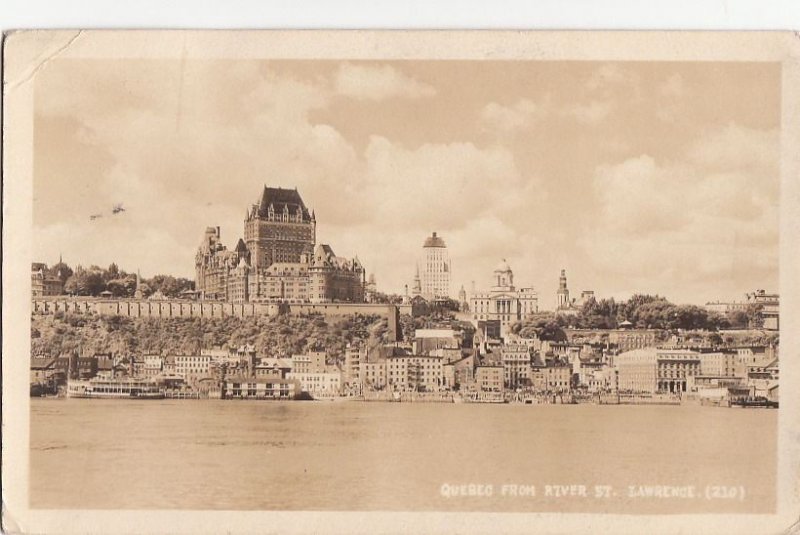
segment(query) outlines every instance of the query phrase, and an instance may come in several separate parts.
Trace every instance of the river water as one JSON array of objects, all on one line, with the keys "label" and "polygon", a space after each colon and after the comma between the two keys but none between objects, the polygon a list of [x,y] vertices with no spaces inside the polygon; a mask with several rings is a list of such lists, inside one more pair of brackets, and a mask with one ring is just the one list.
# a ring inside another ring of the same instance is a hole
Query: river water
[{"label": "river water", "polygon": [[[34,508],[160,508],[250,510],[378,510],[627,512],[640,513],[703,512],[772,512],[775,506],[777,411],[676,406],[551,406],[399,403],[184,400],[135,401],[68,399],[31,399],[30,505]],[[671,497],[646,497],[658,486],[669,486]]]}]

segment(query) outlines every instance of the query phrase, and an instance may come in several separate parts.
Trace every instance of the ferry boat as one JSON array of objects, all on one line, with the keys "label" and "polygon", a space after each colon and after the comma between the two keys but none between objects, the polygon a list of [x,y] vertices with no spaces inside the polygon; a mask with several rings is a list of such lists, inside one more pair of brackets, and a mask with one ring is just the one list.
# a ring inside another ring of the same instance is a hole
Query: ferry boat
[{"label": "ferry boat", "polygon": [[67,397],[72,398],[122,399],[163,399],[165,395],[156,383],[149,380],[128,378],[94,378],[89,380],[69,380],[67,384]]}]

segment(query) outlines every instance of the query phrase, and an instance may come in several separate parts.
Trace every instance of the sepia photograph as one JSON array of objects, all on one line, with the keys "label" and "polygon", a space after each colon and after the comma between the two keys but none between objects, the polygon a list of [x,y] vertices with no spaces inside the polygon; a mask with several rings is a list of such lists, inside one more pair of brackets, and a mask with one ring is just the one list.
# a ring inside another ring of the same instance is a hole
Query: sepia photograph
[{"label": "sepia photograph", "polygon": [[[321,514],[291,528],[300,531],[358,531],[371,514],[436,514],[413,531],[458,531],[497,512],[514,522],[507,531],[547,529],[542,516],[641,519],[655,533],[663,517],[712,532],[753,532],[754,526],[788,527],[797,511],[796,443],[782,448],[782,433],[796,437],[796,382],[786,384],[797,353],[783,265],[797,273],[797,198],[788,147],[796,147],[797,43],[789,34],[584,33],[554,32],[80,32],[12,33],[5,43],[4,195],[20,207],[4,209],[4,332],[4,421],[19,426],[19,509],[4,502],[4,518],[50,518],[38,532],[60,531],[54,519],[71,517],[68,532],[89,532],[88,513],[136,519],[140,512],[226,515],[249,523],[242,529],[216,521],[226,531],[279,531],[296,515]],[[373,532],[407,531],[385,519]],[[208,532],[213,526],[186,524],[171,529]]]}]

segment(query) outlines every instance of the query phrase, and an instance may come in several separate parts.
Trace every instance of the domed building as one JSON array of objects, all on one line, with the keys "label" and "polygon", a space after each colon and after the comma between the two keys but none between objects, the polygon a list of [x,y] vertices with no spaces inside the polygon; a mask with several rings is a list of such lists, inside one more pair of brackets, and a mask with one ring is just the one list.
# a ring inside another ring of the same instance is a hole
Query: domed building
[{"label": "domed building", "polygon": [[538,295],[534,288],[518,288],[514,287],[513,272],[506,259],[502,259],[493,272],[493,284],[489,291],[475,292],[470,298],[470,310],[473,320],[479,321],[492,320],[500,320],[502,335],[511,324],[523,319],[527,315],[538,312]]}]

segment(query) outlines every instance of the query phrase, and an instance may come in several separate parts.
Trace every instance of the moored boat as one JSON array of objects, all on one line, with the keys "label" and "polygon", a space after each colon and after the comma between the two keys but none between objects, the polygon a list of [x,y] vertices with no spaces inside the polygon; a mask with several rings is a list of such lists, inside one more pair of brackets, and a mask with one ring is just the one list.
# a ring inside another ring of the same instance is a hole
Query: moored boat
[{"label": "moored boat", "polygon": [[67,385],[67,397],[74,398],[117,399],[162,399],[166,396],[157,384],[150,380],[127,378],[94,378],[87,380],[68,380]]}]

